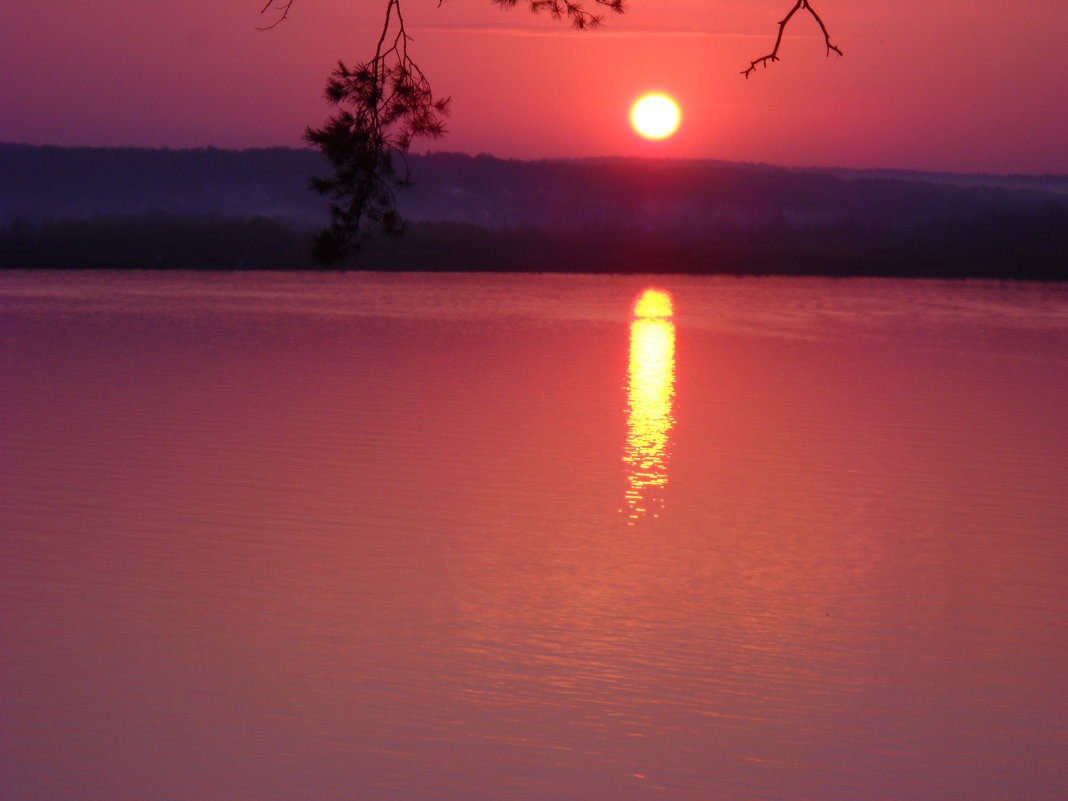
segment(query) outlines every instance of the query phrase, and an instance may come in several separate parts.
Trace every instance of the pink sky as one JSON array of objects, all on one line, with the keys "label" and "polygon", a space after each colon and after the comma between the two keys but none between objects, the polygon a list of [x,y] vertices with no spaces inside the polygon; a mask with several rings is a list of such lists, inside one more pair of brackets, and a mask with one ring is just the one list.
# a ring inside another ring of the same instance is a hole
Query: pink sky
[{"label": "pink sky", "polygon": [[[818,30],[807,15],[792,22],[779,62],[745,80],[738,71],[771,48],[777,24],[792,0],[631,0],[629,11],[595,32],[575,32],[547,17],[534,17],[521,6],[507,13],[483,0],[404,0],[415,55],[438,91],[455,99],[447,139],[415,143],[414,150],[454,151],[520,158],[621,155],[708,158],[799,166],[887,167],[968,172],[1068,173],[1068,51],[1061,40],[1068,16],[1064,0],[898,0],[812,0],[846,56],[826,58]],[[382,22],[382,0],[296,0],[289,21],[264,33],[257,0],[98,3],[70,0],[35,0],[6,8],[0,39],[0,140],[43,144],[220,147],[300,146],[303,127],[320,123],[328,112],[320,90],[338,56],[356,62],[370,55]],[[626,119],[630,103],[649,90],[671,94],[682,105],[683,123],[675,137],[655,143],[635,136]]]}]

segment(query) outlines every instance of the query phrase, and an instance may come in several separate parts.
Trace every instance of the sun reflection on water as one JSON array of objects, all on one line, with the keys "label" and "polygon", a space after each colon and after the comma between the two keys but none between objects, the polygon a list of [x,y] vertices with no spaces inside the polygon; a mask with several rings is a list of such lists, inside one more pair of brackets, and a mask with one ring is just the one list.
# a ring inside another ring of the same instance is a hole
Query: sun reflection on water
[{"label": "sun reflection on water", "polygon": [[675,375],[675,326],[670,319],[673,314],[671,294],[659,289],[647,289],[639,296],[634,307],[635,318],[631,324],[628,382],[628,434],[623,460],[628,484],[626,491],[626,511],[631,523],[647,515],[657,517],[663,506],[663,488],[667,485],[670,448],[670,433],[674,423],[673,410]]}]

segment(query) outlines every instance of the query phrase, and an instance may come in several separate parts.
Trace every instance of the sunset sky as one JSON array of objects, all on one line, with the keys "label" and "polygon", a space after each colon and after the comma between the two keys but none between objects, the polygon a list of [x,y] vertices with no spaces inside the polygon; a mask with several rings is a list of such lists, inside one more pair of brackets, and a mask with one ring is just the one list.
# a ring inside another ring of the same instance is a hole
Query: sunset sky
[{"label": "sunset sky", "polygon": [[[880,167],[994,173],[1068,173],[1068,51],[1063,41],[1068,12],[1065,0],[896,0],[813,0],[844,57],[827,56],[816,24],[805,14],[792,22],[778,62],[744,80],[739,71],[772,48],[777,23],[792,0],[631,0],[628,12],[595,31],[573,32],[566,23],[531,14],[522,6],[505,12],[485,0],[404,0],[414,55],[439,93],[454,97],[448,137],[437,142],[416,141],[414,150],[454,151],[525,159],[614,155],[726,159],[796,166]],[[321,123],[327,113],[321,86],[336,60],[361,61],[371,55],[385,9],[383,0],[296,0],[289,20],[269,32],[256,30],[264,21],[258,0],[92,3],[76,0],[35,0],[6,7],[0,45],[0,141],[68,145],[223,147],[300,146],[303,127]],[[684,118],[677,134],[662,141],[643,140],[630,129],[627,114],[634,99],[655,90],[677,98]]]}]

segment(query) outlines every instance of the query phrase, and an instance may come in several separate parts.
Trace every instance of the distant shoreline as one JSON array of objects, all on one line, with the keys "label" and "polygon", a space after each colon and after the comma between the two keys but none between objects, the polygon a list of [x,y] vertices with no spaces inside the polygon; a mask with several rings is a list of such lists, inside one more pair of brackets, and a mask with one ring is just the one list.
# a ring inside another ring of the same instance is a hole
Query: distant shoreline
[{"label": "distant shoreline", "polygon": [[291,227],[270,219],[156,213],[31,222],[17,220],[0,227],[0,269],[52,270],[125,269],[224,271],[233,270],[338,271],[354,270],[452,272],[749,275],[1068,281],[1068,208],[1054,205],[1034,213],[1016,212],[992,213],[971,218],[941,219],[902,228],[853,223],[798,227],[782,223],[755,228],[726,225],[700,232],[621,230],[610,227],[580,231],[550,231],[530,226],[496,230],[463,223],[413,222],[401,238],[371,237],[352,261],[330,268],[317,264],[310,254],[313,230]]}]

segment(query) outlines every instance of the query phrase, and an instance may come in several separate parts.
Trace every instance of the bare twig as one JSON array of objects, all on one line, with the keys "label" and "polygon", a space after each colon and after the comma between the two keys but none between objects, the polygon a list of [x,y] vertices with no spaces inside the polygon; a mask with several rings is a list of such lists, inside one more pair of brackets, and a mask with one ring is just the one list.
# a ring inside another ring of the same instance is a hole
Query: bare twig
[{"label": "bare twig", "polygon": [[260,13],[265,14],[270,10],[274,10],[280,12],[279,16],[271,23],[257,28],[260,30],[268,30],[272,29],[288,18],[290,10],[295,0],[267,0]]},{"label": "bare twig", "polygon": [[750,64],[741,74],[747,79],[760,63],[767,67],[768,63],[779,60],[778,53],[786,26],[796,12],[803,9],[809,11],[819,26],[824,36],[827,56],[833,51],[839,55],[843,55],[842,50],[831,42],[826,26],[818,14],[811,6],[808,0],[798,0],[786,15],[778,24],[778,31],[774,46],[770,53],[754,60]]}]

